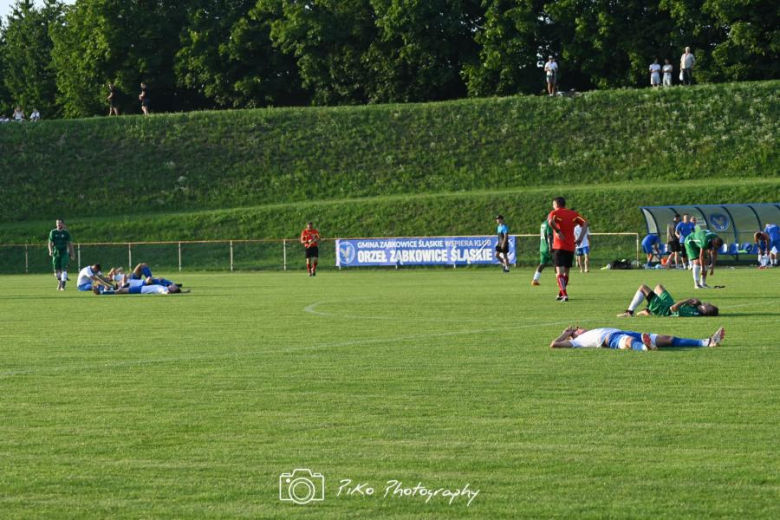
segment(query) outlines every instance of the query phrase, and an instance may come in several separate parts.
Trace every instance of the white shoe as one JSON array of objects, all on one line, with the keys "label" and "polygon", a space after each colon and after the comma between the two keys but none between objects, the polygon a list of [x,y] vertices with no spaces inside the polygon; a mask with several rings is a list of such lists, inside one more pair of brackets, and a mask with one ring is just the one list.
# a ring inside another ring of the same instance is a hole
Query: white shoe
[{"label": "white shoe", "polygon": [[708,343],[707,347],[715,347],[719,345],[723,340],[725,336],[725,329],[722,327],[716,331],[714,335],[710,337]]},{"label": "white shoe", "polygon": [[645,348],[642,350],[649,351],[653,351],[657,350],[657,347],[652,345],[652,341],[650,335],[644,332],[641,336],[642,342]]}]

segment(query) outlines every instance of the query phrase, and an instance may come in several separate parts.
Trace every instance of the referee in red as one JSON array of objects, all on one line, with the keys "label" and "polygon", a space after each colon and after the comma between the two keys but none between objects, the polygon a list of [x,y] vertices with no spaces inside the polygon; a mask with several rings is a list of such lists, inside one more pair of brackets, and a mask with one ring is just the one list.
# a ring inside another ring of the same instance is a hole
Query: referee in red
[{"label": "referee in red", "polygon": [[308,222],[300,237],[300,243],[304,246],[306,259],[307,270],[310,277],[316,276],[316,271],[318,260],[318,247],[320,240],[320,234],[314,227],[312,222]]},{"label": "referee in red", "polygon": [[[569,279],[569,271],[573,264],[575,250],[579,245],[583,237],[587,236],[588,223],[578,212],[566,208],[566,200],[562,197],[558,197],[553,200],[553,210],[548,216],[548,222],[553,230],[553,249],[552,253],[553,263],[556,269],[557,281],[559,288],[559,293],[556,299],[563,302],[568,302],[567,286]],[[579,224],[582,228],[580,239],[575,240],[574,228]]]}]

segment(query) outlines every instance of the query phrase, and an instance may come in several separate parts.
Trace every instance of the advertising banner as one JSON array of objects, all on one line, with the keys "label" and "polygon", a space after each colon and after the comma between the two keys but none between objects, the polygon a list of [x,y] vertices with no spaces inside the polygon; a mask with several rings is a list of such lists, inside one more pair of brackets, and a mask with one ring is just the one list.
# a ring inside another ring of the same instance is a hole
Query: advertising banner
[{"label": "advertising banner", "polygon": [[[499,239],[494,236],[474,236],[470,237],[413,237],[346,239],[335,240],[336,254],[336,266],[341,267],[361,267],[420,265],[480,265],[499,264],[494,252]],[[509,263],[514,264],[516,259],[516,237],[509,236],[509,253]]]}]

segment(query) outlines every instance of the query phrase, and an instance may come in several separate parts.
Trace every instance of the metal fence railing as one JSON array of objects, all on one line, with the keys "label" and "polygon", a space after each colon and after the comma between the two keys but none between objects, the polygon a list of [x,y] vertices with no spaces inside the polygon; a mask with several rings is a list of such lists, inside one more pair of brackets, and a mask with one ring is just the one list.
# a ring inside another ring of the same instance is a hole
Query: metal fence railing
[{"label": "metal fence railing", "polygon": [[[170,272],[179,271],[295,270],[305,268],[303,249],[296,239],[215,240],[193,241],[91,243],[74,243],[76,258],[71,264],[71,272],[92,263],[100,263],[105,269],[121,266],[127,269],[141,262],[149,263],[153,270]],[[34,244],[0,244],[0,274],[47,273],[52,271],[46,242]],[[615,259],[639,259],[639,233],[591,233],[591,268],[598,268]],[[535,234],[515,234],[517,242],[517,265],[523,267],[537,266],[539,259],[539,236]],[[321,268],[336,268],[334,239],[323,239],[319,249],[319,264]]]}]

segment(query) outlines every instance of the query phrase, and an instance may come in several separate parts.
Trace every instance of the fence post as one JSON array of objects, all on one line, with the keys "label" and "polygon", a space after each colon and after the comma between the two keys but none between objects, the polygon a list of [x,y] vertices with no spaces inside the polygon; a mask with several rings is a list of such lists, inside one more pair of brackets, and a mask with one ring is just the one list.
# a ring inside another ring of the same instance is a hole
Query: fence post
[{"label": "fence post", "polygon": [[230,244],[230,269],[232,273],[234,270],[234,256],[233,241],[231,240],[229,244]]},{"label": "fence post", "polygon": [[640,259],[640,242],[639,235],[637,232],[636,237],[636,260],[641,266]]},{"label": "fence post", "polygon": [[132,247],[131,243],[128,243],[128,271],[132,270]]},{"label": "fence post", "polygon": [[28,274],[29,274],[29,269],[28,246],[29,245],[25,244],[25,273]]},{"label": "fence post", "polygon": [[80,243],[78,243],[77,246],[77,259],[78,269],[80,272],[81,268],[81,252]]},{"label": "fence post", "polygon": [[178,269],[180,273],[182,270],[182,257],[181,246],[181,242],[178,242]]},{"label": "fence post", "polygon": [[283,241],[283,270],[286,271],[287,269],[287,250],[286,246],[287,242],[285,238]]}]

